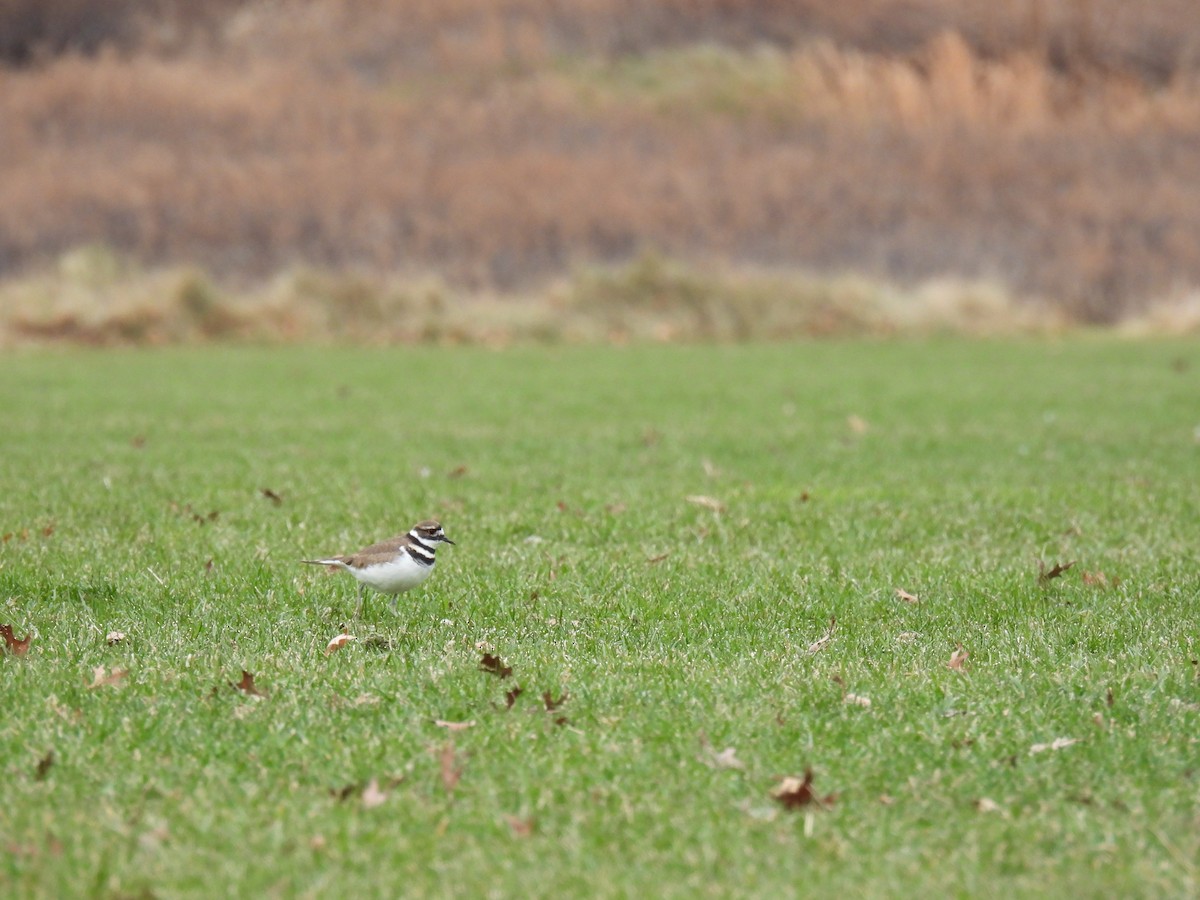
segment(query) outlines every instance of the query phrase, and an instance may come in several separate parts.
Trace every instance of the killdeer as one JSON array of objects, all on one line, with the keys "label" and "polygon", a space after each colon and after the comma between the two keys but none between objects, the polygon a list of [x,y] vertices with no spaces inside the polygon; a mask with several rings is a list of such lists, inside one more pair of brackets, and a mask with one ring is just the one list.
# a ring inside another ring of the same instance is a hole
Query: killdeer
[{"label": "killdeer", "polygon": [[394,596],[416,587],[426,580],[432,572],[435,564],[435,550],[438,543],[455,544],[445,534],[441,525],[435,520],[425,520],[414,525],[407,533],[365,548],[354,554],[302,561],[306,563],[335,567],[348,571],[358,582],[358,601],[355,613],[356,620],[361,612],[364,584],[382,593]]}]

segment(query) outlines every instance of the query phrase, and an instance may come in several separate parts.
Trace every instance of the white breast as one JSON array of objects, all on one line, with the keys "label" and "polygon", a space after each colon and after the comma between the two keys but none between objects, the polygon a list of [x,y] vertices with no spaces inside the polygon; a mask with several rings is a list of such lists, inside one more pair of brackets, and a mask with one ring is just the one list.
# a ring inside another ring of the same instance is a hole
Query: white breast
[{"label": "white breast", "polygon": [[387,594],[396,594],[412,589],[428,578],[433,569],[433,565],[426,566],[416,562],[406,553],[401,553],[394,561],[372,565],[363,569],[349,569],[358,580],[380,592]]}]

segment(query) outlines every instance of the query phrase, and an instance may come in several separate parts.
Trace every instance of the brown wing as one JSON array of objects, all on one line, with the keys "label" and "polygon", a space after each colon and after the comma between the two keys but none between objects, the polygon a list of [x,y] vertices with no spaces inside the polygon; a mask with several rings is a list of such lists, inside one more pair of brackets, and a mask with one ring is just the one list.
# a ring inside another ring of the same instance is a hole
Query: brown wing
[{"label": "brown wing", "polygon": [[343,561],[354,568],[360,568],[392,560],[402,548],[406,547],[411,539],[405,534],[372,545],[363,549],[352,555],[342,557]]}]

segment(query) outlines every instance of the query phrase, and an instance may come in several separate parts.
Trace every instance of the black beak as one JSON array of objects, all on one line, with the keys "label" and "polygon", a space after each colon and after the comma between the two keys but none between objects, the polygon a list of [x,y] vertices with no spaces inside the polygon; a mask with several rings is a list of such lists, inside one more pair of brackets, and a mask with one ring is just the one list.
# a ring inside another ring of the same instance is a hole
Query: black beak
[{"label": "black beak", "polygon": [[448,544],[455,545],[455,542],[443,535],[440,539],[443,542]]}]

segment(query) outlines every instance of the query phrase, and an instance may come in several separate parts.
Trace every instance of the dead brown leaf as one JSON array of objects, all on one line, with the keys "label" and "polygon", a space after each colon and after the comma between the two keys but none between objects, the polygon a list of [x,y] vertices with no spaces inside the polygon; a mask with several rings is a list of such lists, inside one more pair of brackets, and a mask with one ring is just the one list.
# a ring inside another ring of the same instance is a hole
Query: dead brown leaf
[{"label": "dead brown leaf", "polygon": [[267,697],[267,692],[259,688],[255,685],[255,675],[243,669],[241,681],[236,684],[230,683],[232,687],[243,692],[247,695],[259,697]]},{"label": "dead brown leaf", "polygon": [[707,765],[713,768],[725,768],[739,770],[745,770],[745,764],[738,758],[735,747],[728,747],[719,752],[705,746],[705,755],[701,760]]},{"label": "dead brown leaf", "polygon": [[361,799],[363,807],[367,809],[374,808],[384,803],[388,797],[388,793],[380,789],[377,778],[372,778],[363,789]]},{"label": "dead brown leaf", "polygon": [[726,508],[725,504],[715,498],[705,495],[689,495],[685,497],[687,502],[703,507],[719,514],[725,512]]},{"label": "dead brown leaf", "polygon": [[283,498],[272,489],[263,487],[265,488],[260,488],[260,492],[264,498],[268,499],[273,505],[278,506],[283,503]]},{"label": "dead brown leaf", "polygon": [[994,801],[985,797],[981,797],[975,801],[974,805],[977,811],[981,813],[987,813],[1002,812],[1001,807]]},{"label": "dead brown leaf", "polygon": [[44,780],[47,774],[54,763],[55,757],[54,752],[51,748],[37,763],[35,774],[35,780],[40,781]]},{"label": "dead brown leaf", "polygon": [[656,564],[661,562],[668,558],[670,554],[667,552],[649,558],[647,561],[651,564]]},{"label": "dead brown leaf", "polygon": [[772,792],[772,796],[787,809],[794,809],[809,805],[815,805],[819,808],[830,808],[836,802],[836,794],[832,793],[820,798],[812,789],[813,777],[812,768],[807,768],[802,778],[787,775]]},{"label": "dead brown leaf", "polygon": [[[220,514],[218,510],[212,510],[206,515],[196,512],[190,504],[186,504],[182,509],[182,514],[188,515],[196,524],[203,525],[208,523],[218,521]],[[173,503],[172,507],[178,511],[178,505]]]},{"label": "dead brown leaf", "polygon": [[544,691],[542,697],[544,705],[547,712],[552,712],[556,710],[569,699],[569,693],[564,691],[557,700],[552,699],[552,694],[548,691]]},{"label": "dead brown leaf", "polygon": [[527,837],[533,834],[537,822],[532,817],[528,818],[522,818],[510,815],[505,817],[508,824],[514,836],[521,837]]},{"label": "dead brown leaf", "polygon": [[464,464],[458,465],[448,472],[448,477],[454,479],[463,477],[469,472],[468,467]]},{"label": "dead brown leaf", "polygon": [[502,679],[511,676],[513,671],[512,666],[506,666],[500,657],[488,653],[484,653],[479,666],[480,670],[497,676]]},{"label": "dead brown leaf", "polygon": [[27,634],[25,638],[18,640],[15,636],[13,628],[10,624],[4,624],[0,626],[0,634],[4,639],[6,650],[16,656],[26,656],[32,639],[32,633]]},{"label": "dead brown leaf", "polygon": [[829,626],[824,636],[811,644],[808,649],[808,654],[814,654],[825,648],[831,642],[836,630],[836,617],[831,617]]},{"label": "dead brown leaf", "polygon": [[455,722],[437,719],[433,723],[438,727],[445,728],[451,732],[466,730],[475,726],[477,721],[473,720],[462,722]]},{"label": "dead brown leaf", "polygon": [[1047,570],[1044,561],[1039,560],[1039,581],[1044,583],[1061,576],[1075,565],[1075,561],[1069,561],[1064,564],[1056,564]]},{"label": "dead brown leaf", "polygon": [[1030,753],[1035,754],[1047,751],[1058,751],[1079,742],[1080,739],[1061,737],[1047,743],[1042,743],[1031,745]]},{"label": "dead brown leaf", "polygon": [[1101,571],[1094,572],[1086,570],[1082,572],[1081,579],[1084,585],[1100,589],[1115,588],[1119,587],[1121,583],[1120,578],[1114,577],[1110,580],[1106,574]]},{"label": "dead brown leaf", "polygon": [[348,630],[344,629],[342,633],[334,636],[328,643],[325,652],[327,656],[341,649],[350,642],[355,640],[356,638],[348,633]]},{"label": "dead brown leaf", "polygon": [[460,780],[463,772],[462,767],[457,765],[456,747],[452,741],[448,741],[440,750],[439,755],[440,774],[443,785],[447,792],[453,792]]},{"label": "dead brown leaf", "polygon": [[91,690],[106,686],[117,686],[130,672],[126,669],[120,669],[114,668],[110,673],[106,674],[105,666],[101,665],[93,668],[93,678],[92,683],[87,688]]},{"label": "dead brown leaf", "polygon": [[373,778],[365,784],[360,782],[351,783],[339,788],[329,788],[329,795],[340,802],[345,801],[351,797],[358,796],[366,808],[371,808],[379,805],[386,800],[392,790],[398,785],[404,781],[404,775],[388,778],[382,786],[377,778]]},{"label": "dead brown leaf", "polygon": [[511,709],[519,696],[523,693],[523,689],[518,686],[505,693],[506,705],[506,709]]},{"label": "dead brown leaf", "polygon": [[958,644],[957,649],[953,652],[949,661],[946,666],[953,671],[965,672],[965,665],[969,657],[969,651],[965,650],[962,644]]},{"label": "dead brown leaf", "polygon": [[917,604],[920,602],[918,597],[901,588],[896,588],[895,591],[897,598],[906,603],[911,604]]}]

